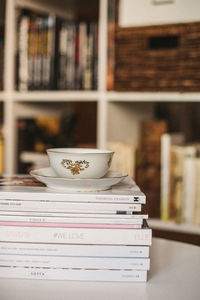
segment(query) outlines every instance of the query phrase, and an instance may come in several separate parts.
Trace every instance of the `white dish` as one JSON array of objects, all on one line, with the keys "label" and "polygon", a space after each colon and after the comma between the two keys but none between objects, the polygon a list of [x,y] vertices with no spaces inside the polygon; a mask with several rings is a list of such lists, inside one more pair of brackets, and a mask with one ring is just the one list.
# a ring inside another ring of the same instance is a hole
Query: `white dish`
[{"label": "white dish", "polygon": [[108,172],[104,177],[97,179],[73,179],[58,177],[51,167],[47,168],[42,168],[37,170],[33,170],[29,173],[38,180],[43,183],[49,188],[63,191],[88,192],[101,191],[110,189],[113,185],[117,184],[123,180],[124,178],[128,176],[128,174],[119,172],[111,171]]}]

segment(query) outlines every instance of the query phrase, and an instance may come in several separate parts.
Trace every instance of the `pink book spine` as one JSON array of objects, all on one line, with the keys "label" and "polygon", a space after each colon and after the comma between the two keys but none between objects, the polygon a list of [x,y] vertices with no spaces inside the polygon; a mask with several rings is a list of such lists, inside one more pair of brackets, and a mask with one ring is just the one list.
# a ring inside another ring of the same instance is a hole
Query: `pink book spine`
[{"label": "pink book spine", "polygon": [[17,222],[9,221],[7,222],[0,222],[0,226],[16,226],[35,227],[53,227],[72,228],[100,228],[119,229],[139,229],[143,227],[139,224],[115,224],[91,224],[79,223],[81,224],[75,223],[52,223],[44,222],[46,223],[38,222]]}]

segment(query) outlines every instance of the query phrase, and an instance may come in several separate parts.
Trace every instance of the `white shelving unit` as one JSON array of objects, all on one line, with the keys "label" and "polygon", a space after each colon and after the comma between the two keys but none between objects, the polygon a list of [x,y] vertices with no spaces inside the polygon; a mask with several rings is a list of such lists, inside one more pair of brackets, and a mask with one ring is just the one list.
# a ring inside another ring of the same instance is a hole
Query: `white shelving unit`
[{"label": "white shelving unit", "polygon": [[[48,5],[36,0],[31,1],[23,0],[6,0],[5,34],[6,38],[5,43],[5,61],[4,84],[4,92],[0,93],[0,100],[4,101],[4,121],[5,143],[5,173],[14,173],[16,170],[16,121],[18,109],[18,104],[22,109],[24,104],[29,104],[31,109],[31,105],[39,102],[46,103],[70,102],[79,101],[95,101],[97,104],[97,122],[98,126],[97,133],[97,144],[99,148],[104,148],[106,139],[106,103],[106,49],[106,37],[107,19],[106,15],[107,7],[107,1],[105,0],[99,2],[99,53],[101,53],[98,60],[98,91],[39,91],[21,92],[15,91],[14,85],[15,63],[15,26],[15,10],[19,7],[24,7],[39,11],[58,15],[64,17],[73,18],[73,11],[64,9],[66,2],[72,9],[74,5],[73,1],[48,1]],[[48,114],[48,104],[45,112]]]},{"label": "white shelving unit", "polygon": [[[78,101],[82,102],[87,101],[95,101],[97,104],[97,146],[105,149],[107,140],[115,140],[117,136],[124,141],[132,139],[133,140],[138,138],[137,129],[138,121],[142,118],[150,118],[153,114],[153,105],[157,102],[188,102],[186,101],[200,102],[200,93],[177,93],[127,92],[111,92],[106,90],[107,42],[107,10],[108,0],[99,0],[99,47],[98,70],[98,87],[97,91],[37,91],[19,92],[15,90],[14,78],[15,70],[15,52],[16,40],[15,42],[16,33],[15,12],[17,7],[24,7],[43,12],[55,14],[69,18],[73,18],[74,9],[78,5],[78,1],[64,0],[66,1],[56,1],[54,0],[48,1],[48,5],[41,1],[35,0],[6,0],[5,34],[6,38],[5,43],[5,56],[4,91],[0,93],[0,99],[4,104],[4,121],[5,143],[5,173],[12,173],[16,171],[16,123],[17,113],[19,110],[18,105],[23,110],[23,104],[26,104],[26,112],[29,105],[31,110],[32,104],[41,103],[64,103]],[[71,9],[64,8],[69,6]],[[46,113],[48,113],[48,104]]]},{"label": "white shelving unit", "polygon": [[[0,100],[3,104],[4,109],[3,114],[4,121],[5,145],[5,173],[10,174],[16,172],[16,157],[17,153],[16,140],[16,118],[20,115],[27,115],[33,109],[35,114],[39,113],[41,102],[44,110],[46,105],[46,113],[49,113],[49,104],[62,105],[72,102],[82,102],[89,101],[97,103],[97,147],[105,149],[107,141],[119,139],[123,141],[134,140],[138,140],[138,120],[152,117],[154,104],[160,102],[177,102],[182,103],[191,101],[196,103],[200,102],[200,93],[150,92],[111,92],[106,90],[107,54],[107,10],[108,0],[99,0],[99,28],[98,87],[97,91],[37,91],[19,92],[15,90],[14,78],[15,70],[15,49],[16,43],[15,39],[16,35],[15,11],[17,7],[26,7],[43,12],[57,14],[69,18],[73,18],[73,10],[80,1],[66,0],[52,0],[48,1],[48,6],[45,1],[31,0],[6,0],[5,33],[5,50],[4,59],[5,63],[4,70],[4,91],[0,92]],[[162,222],[152,221],[150,225],[160,228],[163,226],[173,226],[170,224],[162,225]],[[65,9],[67,3],[72,8],[71,10]],[[183,225],[183,231],[189,231]],[[192,232],[196,230],[190,228]]]}]

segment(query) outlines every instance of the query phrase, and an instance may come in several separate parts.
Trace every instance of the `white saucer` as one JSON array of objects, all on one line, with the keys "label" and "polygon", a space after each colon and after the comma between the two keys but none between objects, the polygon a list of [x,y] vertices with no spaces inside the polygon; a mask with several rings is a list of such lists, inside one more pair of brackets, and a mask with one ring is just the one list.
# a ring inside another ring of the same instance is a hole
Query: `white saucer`
[{"label": "white saucer", "polygon": [[53,170],[49,167],[50,168],[43,168],[31,171],[30,174],[38,180],[43,183],[47,185],[48,188],[64,191],[87,192],[101,191],[110,189],[113,185],[117,184],[123,180],[129,174],[112,171],[109,171],[104,177],[97,179],[71,179],[58,177]]}]

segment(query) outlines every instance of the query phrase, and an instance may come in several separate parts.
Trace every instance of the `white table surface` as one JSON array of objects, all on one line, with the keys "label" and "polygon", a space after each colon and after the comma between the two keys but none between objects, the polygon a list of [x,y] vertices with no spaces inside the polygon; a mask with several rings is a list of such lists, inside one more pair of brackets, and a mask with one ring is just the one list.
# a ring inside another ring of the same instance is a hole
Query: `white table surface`
[{"label": "white table surface", "polygon": [[151,264],[151,268],[148,273],[148,283],[122,283],[100,282],[51,281],[45,280],[2,279],[0,279],[0,300],[75,300],[100,300],[116,300],[120,299],[127,300],[129,299],[134,300],[166,300],[200,300],[200,247],[191,245],[162,239],[154,238],[153,243],[150,249]]}]

